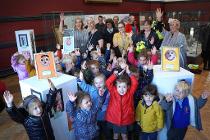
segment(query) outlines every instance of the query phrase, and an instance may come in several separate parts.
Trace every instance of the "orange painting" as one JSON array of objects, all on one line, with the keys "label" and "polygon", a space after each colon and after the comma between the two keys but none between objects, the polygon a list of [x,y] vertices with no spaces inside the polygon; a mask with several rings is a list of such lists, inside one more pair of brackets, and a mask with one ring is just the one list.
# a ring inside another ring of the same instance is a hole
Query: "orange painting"
[{"label": "orange painting", "polygon": [[52,52],[46,52],[42,53],[38,53],[34,54],[35,60],[36,72],[39,80],[40,79],[45,79],[54,77],[58,77],[57,76],[55,65],[54,56]]}]

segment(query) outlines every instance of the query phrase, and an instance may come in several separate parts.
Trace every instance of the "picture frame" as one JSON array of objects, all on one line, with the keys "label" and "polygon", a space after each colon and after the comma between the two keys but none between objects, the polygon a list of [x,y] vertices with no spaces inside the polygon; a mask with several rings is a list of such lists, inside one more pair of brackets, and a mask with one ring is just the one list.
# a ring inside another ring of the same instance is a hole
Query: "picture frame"
[{"label": "picture frame", "polygon": [[41,53],[38,53],[34,54],[35,62],[36,73],[38,77],[38,79],[46,79],[54,77],[57,77],[58,76],[56,70],[54,57],[53,52],[45,52]]},{"label": "picture frame", "polygon": [[27,34],[20,34],[18,35],[20,46],[21,47],[28,47],[29,46],[28,41]]},{"label": "picture frame", "polygon": [[177,47],[164,46],[162,47],[161,58],[161,66],[163,71],[180,71],[180,64],[179,59],[180,57],[179,52],[180,54],[180,49]]},{"label": "picture frame", "polygon": [[[58,89],[57,90],[55,102],[53,105],[53,106],[49,113],[50,118],[54,118],[55,119],[61,115],[60,113],[64,111],[64,102],[63,97],[62,88]],[[47,96],[49,96],[48,94]]]},{"label": "picture frame", "polygon": [[31,95],[33,95],[37,96],[40,100],[42,103],[43,100],[41,92],[36,91],[32,89],[31,90]]}]

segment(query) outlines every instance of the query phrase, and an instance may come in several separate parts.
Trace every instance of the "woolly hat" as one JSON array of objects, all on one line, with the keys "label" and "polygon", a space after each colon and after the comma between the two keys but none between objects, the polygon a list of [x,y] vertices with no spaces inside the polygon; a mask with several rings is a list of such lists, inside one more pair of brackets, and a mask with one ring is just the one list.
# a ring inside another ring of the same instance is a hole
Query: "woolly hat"
[{"label": "woolly hat", "polygon": [[34,101],[37,100],[39,100],[37,96],[33,95],[30,95],[26,97],[23,102],[23,106],[26,110],[27,109],[29,104]]}]

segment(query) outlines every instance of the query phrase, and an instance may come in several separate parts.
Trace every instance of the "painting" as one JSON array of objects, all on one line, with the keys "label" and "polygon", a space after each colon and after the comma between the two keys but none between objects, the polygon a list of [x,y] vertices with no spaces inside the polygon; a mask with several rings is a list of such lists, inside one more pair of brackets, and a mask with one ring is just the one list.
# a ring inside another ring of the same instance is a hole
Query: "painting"
[{"label": "painting", "polygon": [[19,39],[20,47],[28,47],[28,41],[27,34],[19,34]]},{"label": "painting", "polygon": [[179,57],[179,51],[180,51],[178,47],[169,47],[166,46],[162,47],[161,59],[162,61],[161,60],[162,70],[165,71],[178,71],[180,70]]},{"label": "painting", "polygon": [[[62,89],[61,88],[57,90],[55,102],[50,112],[49,111],[50,118],[54,117],[54,119],[55,119],[60,116],[61,116],[61,112],[65,111],[64,110],[64,104],[62,92]],[[47,96],[49,96],[48,94]]]},{"label": "painting", "polygon": [[40,99],[41,103],[43,101],[42,96],[43,95],[39,92],[35,91],[36,90],[31,89],[31,94],[36,96]]},{"label": "painting", "polygon": [[56,69],[55,64],[54,56],[52,52],[45,52],[43,53],[38,53],[34,54],[35,61],[36,71],[37,76],[38,74],[38,79],[45,79],[55,77],[57,77]]}]

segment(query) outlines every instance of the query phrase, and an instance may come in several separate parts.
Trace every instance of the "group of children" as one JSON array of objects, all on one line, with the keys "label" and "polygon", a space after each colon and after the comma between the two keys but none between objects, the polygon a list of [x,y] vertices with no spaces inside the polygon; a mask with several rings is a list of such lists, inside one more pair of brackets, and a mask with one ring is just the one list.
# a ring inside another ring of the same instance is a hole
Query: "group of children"
[{"label": "group of children", "polygon": [[[73,122],[74,133],[76,140],[95,140],[104,139],[108,140],[115,139],[130,140],[134,139],[149,140],[157,140],[158,133],[166,123],[168,140],[183,140],[189,124],[200,130],[202,129],[201,120],[199,109],[205,105],[209,92],[204,92],[199,99],[194,98],[191,93],[191,86],[184,80],[178,82],[174,89],[174,93],[169,94],[160,100],[156,85],[151,84],[153,77],[153,65],[158,63],[157,47],[152,47],[151,50],[143,49],[137,52],[135,48],[132,44],[125,50],[123,50],[121,57],[117,57],[113,48],[110,43],[106,43],[106,47],[102,48],[98,46],[94,46],[94,48],[88,48],[86,56],[81,55],[80,50],[77,49],[69,54],[62,55],[60,45],[57,46],[56,59],[56,67],[57,71],[77,77],[78,89],[78,93],[67,93],[69,100],[66,104],[66,112]],[[37,97],[33,95],[26,97],[23,102],[23,107],[17,109],[13,103],[13,96],[8,90],[4,94],[4,98],[7,105],[7,111],[13,120],[23,124],[31,140],[43,139],[44,140],[51,140],[55,139],[48,115],[50,109],[55,101],[55,95],[57,91],[52,82],[49,79],[50,93],[45,104],[41,103]],[[14,69],[18,74],[20,81],[31,76],[35,75],[34,70],[30,64],[29,54],[24,55],[16,53],[12,57],[11,62]]]}]

